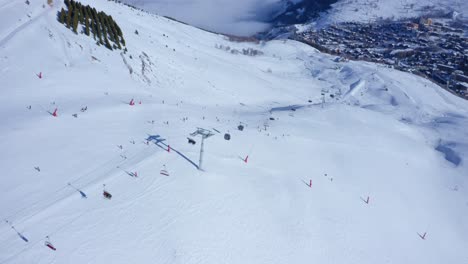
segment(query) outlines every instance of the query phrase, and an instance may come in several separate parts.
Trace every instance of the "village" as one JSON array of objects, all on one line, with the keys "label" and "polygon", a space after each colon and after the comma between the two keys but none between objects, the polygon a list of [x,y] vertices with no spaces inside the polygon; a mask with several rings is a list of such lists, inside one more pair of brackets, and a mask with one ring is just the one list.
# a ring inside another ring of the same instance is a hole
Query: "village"
[{"label": "village", "polygon": [[468,42],[466,26],[463,22],[447,18],[419,18],[397,21],[384,21],[366,24],[354,22],[339,23],[316,31],[306,31],[295,34],[295,39],[310,45],[323,52],[340,56],[340,59],[362,60],[380,63],[399,70],[413,73],[429,79],[446,89],[468,100]]}]

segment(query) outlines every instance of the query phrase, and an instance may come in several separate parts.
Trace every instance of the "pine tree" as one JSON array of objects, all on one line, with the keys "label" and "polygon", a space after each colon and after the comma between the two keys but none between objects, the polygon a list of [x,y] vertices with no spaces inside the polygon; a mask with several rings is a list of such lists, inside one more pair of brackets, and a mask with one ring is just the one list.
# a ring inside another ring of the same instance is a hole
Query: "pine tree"
[{"label": "pine tree", "polygon": [[103,22],[102,16],[101,14],[101,18],[100,20],[102,28],[102,33],[104,41],[105,46],[111,50],[112,50],[112,48],[108,40],[106,28],[104,23]]},{"label": "pine tree", "polygon": [[97,10],[94,8],[92,8],[92,11],[94,19],[97,20],[98,18]]},{"label": "pine tree", "polygon": [[87,17],[88,19],[89,17],[89,15],[85,6],[82,6],[82,10],[81,8],[83,18],[84,18],[85,21]]},{"label": "pine tree", "polygon": [[113,50],[113,49],[107,38],[105,40],[105,47],[111,50]]},{"label": "pine tree", "polygon": [[90,35],[90,31],[89,18],[86,12],[85,23],[85,34],[89,36]]},{"label": "pine tree", "polygon": [[70,4],[67,15],[66,20],[67,28],[70,28],[72,23],[72,14],[73,8],[71,4]]},{"label": "pine tree", "polygon": [[59,22],[63,24],[66,22],[66,11],[62,8],[59,14]]},{"label": "pine tree", "polygon": [[79,22],[78,24],[79,19],[77,18],[79,18],[79,14],[78,12],[74,12],[73,19],[73,30],[77,35],[78,31],[77,33],[77,29]]},{"label": "pine tree", "polygon": [[109,22],[108,17],[104,16],[105,23],[106,25],[107,31],[109,34],[110,40],[113,42],[117,42],[116,38],[115,37],[113,28]]},{"label": "pine tree", "polygon": [[83,30],[79,31],[89,36],[92,30],[93,37],[97,42],[98,45],[103,45],[111,50],[116,49],[122,49],[122,43],[125,47],[125,42],[122,31],[118,25],[114,20],[113,17],[108,15],[102,11],[99,12],[94,8],[88,5],[84,5],[74,0],[64,0],[65,4],[68,8],[68,10],[62,9],[57,13],[57,18],[60,23],[66,24],[67,27],[77,34],[79,25],[81,24]]},{"label": "pine tree", "polygon": [[116,28],[118,32],[118,33],[122,38],[123,36],[122,31],[118,25],[119,24],[116,24]]},{"label": "pine tree", "polygon": [[97,30],[95,26],[94,20],[91,19],[90,26],[91,29],[93,33],[93,37],[95,41],[96,40],[97,32]]},{"label": "pine tree", "polygon": [[86,15],[85,11],[85,7],[84,6],[80,4],[80,11],[81,23],[84,24],[85,22]]},{"label": "pine tree", "polygon": [[125,46],[126,45],[125,42],[122,31],[121,30],[117,23],[113,22],[116,24],[114,26],[116,30],[117,34],[120,38],[120,42]]},{"label": "pine tree", "polygon": [[102,39],[101,24],[100,26],[99,20],[95,20],[95,26],[97,30],[97,35],[99,39],[99,42],[97,43],[104,44],[103,40]]},{"label": "pine tree", "polygon": [[119,37],[116,31],[117,31],[115,27],[113,27],[113,33],[115,37],[115,41],[117,45],[118,48],[121,49],[122,49],[122,46],[121,46]]}]

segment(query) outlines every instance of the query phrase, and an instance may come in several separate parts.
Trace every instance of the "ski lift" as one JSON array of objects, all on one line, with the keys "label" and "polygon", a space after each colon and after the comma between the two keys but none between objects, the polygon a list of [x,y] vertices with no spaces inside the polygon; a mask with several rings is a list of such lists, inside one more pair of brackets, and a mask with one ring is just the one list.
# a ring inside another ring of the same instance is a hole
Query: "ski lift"
[{"label": "ski lift", "polygon": [[229,133],[225,133],[224,138],[226,140],[230,140],[231,137]]},{"label": "ski lift", "polygon": [[48,236],[46,237],[45,246],[46,246],[50,248],[52,250],[56,251],[56,249],[50,241],[49,237]]},{"label": "ski lift", "polygon": [[186,138],[188,139],[188,143],[194,145],[196,144],[196,141],[190,138]]},{"label": "ski lift", "polygon": [[163,165],[163,169],[161,169],[160,174],[165,176],[169,176],[169,174],[167,170],[166,171],[166,167],[167,166]]},{"label": "ski lift", "polygon": [[105,190],[105,184],[102,186],[104,187],[103,194],[104,198],[109,199],[109,201],[112,197],[112,195],[108,192]]},{"label": "ski lift", "polygon": [[73,185],[70,183],[67,184],[74,189],[78,192],[79,192],[82,198],[87,198],[87,195],[81,190],[77,188]]},{"label": "ski lift", "polygon": [[103,193],[103,195],[105,198],[110,200],[112,197],[112,195],[108,192],[104,190]]},{"label": "ski lift", "polygon": [[12,223],[7,220],[4,221],[17,233],[17,234],[23,241],[28,242],[29,242],[29,241],[23,234],[16,230],[16,229],[12,224]]},{"label": "ski lift", "polygon": [[243,131],[244,127],[241,123],[237,128],[239,129],[237,130]]}]

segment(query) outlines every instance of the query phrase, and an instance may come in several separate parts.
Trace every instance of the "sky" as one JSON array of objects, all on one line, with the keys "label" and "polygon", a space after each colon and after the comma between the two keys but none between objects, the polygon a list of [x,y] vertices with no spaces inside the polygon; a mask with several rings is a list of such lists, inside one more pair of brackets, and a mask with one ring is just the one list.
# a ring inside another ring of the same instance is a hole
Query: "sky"
[{"label": "sky", "polygon": [[123,0],[128,3],[144,9],[150,12],[172,17],[179,20],[208,30],[235,35],[246,36],[265,30],[269,27],[268,23],[263,22],[269,9],[270,10],[282,0],[186,0]]}]

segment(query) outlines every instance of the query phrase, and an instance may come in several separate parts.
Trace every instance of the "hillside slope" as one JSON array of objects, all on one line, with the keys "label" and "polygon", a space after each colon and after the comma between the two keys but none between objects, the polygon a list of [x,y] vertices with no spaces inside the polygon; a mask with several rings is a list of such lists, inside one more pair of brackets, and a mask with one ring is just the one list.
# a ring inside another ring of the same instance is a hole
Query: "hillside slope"
[{"label": "hillside slope", "polygon": [[[236,43],[214,34],[105,0],[82,1],[108,13],[118,22],[124,34],[128,50],[127,54],[97,46],[92,39],[82,34],[76,35],[55,20],[62,4],[55,3],[53,7],[0,0],[0,119],[0,167],[4,170],[0,179],[0,217],[10,222],[0,224],[0,263],[307,263],[462,263],[468,260],[468,189],[466,155],[468,151],[468,103],[424,79],[369,63],[357,62],[336,62],[334,58],[295,41],[273,41],[265,43]],[[203,170],[196,170],[201,138],[188,135],[198,127],[210,129],[215,135],[205,140]],[[158,146],[144,139],[157,134],[167,140]],[[242,49],[260,50],[257,56],[242,55]],[[110,201],[102,197],[103,185],[113,196]],[[57,251],[44,247],[47,235]],[[188,144],[187,137],[194,138],[196,145]],[[231,140],[223,140],[224,133],[231,134]],[[236,128],[239,124],[246,126],[242,132]],[[165,168],[170,176],[159,174]],[[87,195],[83,199],[77,189]],[[57,109],[57,118],[51,115]]]},{"label": "hillside slope", "polygon": [[389,19],[396,20],[404,18],[410,18],[422,16],[426,16],[430,17],[436,14],[443,14],[453,12],[466,18],[467,17],[466,10],[468,10],[468,2],[459,0],[440,0],[435,2],[427,0],[402,0],[396,1],[374,0],[341,0],[331,5],[331,8],[312,24],[320,26],[336,23],[353,21],[366,23],[375,21],[381,19]]}]

